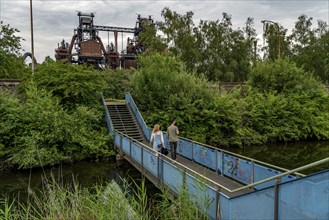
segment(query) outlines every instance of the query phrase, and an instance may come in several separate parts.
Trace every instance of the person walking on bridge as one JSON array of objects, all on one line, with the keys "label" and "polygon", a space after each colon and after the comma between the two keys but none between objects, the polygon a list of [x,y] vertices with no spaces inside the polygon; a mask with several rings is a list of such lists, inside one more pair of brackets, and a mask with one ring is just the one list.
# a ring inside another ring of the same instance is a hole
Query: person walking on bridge
[{"label": "person walking on bridge", "polygon": [[160,130],[160,126],[159,124],[155,124],[154,128],[153,128],[150,140],[151,144],[153,141],[153,143],[152,147],[155,151],[160,152],[162,147],[164,147],[164,140],[162,131]]},{"label": "person walking on bridge", "polygon": [[169,143],[171,150],[171,156],[173,160],[176,160],[176,156],[177,152],[176,153],[177,147],[179,131],[178,128],[175,124],[176,124],[176,120],[172,120],[172,124],[168,127],[167,132],[169,139]]}]

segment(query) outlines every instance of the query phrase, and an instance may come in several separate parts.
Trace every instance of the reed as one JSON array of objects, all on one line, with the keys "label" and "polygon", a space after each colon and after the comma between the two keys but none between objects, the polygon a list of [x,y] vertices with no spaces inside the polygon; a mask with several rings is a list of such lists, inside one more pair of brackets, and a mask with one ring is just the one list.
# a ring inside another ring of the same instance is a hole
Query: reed
[{"label": "reed", "polygon": [[193,198],[186,189],[182,189],[179,197],[173,198],[165,188],[161,189],[161,194],[157,195],[158,201],[148,198],[144,179],[139,183],[133,181],[129,184],[125,180],[123,189],[113,181],[102,184],[96,184],[92,187],[86,188],[79,185],[77,181],[73,178],[71,182],[66,184],[58,183],[52,174],[49,179],[44,179],[42,191],[34,191],[30,190],[28,200],[26,203],[14,199],[0,198],[0,220],[37,220],[41,219],[54,220],[94,220],[98,219],[115,220],[133,220],[138,219],[142,220],[161,219],[209,219],[203,214],[205,209],[200,206]]}]

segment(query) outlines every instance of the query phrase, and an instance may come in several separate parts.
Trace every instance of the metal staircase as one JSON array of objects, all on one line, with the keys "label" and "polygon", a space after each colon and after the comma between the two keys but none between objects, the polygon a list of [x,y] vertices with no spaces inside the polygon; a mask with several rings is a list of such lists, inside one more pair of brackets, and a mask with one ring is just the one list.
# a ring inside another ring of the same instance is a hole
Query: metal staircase
[{"label": "metal staircase", "polygon": [[146,142],[146,138],[139,125],[129,105],[130,104],[122,103],[109,103],[111,104],[107,104],[107,106],[114,129],[119,131],[123,133],[140,142],[144,143]]}]

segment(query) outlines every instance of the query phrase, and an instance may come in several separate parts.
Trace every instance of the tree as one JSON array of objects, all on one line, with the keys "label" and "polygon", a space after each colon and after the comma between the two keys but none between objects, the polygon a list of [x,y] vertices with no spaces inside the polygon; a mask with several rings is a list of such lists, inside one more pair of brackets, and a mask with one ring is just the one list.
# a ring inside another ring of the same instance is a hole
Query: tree
[{"label": "tree", "polygon": [[5,25],[4,23],[3,25],[3,21],[0,21],[0,29],[1,27],[0,36],[0,48],[4,51],[9,54],[19,55],[21,47],[20,42],[20,41],[24,39],[20,37],[15,35],[15,34],[19,32],[19,30],[14,28],[11,28],[9,24]]},{"label": "tree", "polygon": [[30,76],[31,70],[24,64],[24,60],[20,56],[20,51],[21,47],[20,42],[23,39],[15,34],[20,31],[16,30],[18,29],[11,28],[9,24],[5,26],[1,20],[0,25],[0,78],[5,78],[22,79]]},{"label": "tree", "polygon": [[292,53],[290,57],[298,66],[303,68],[307,71],[314,74],[317,77],[323,82],[329,82],[328,56],[329,58],[329,34],[328,27],[327,23],[320,20],[318,22],[318,27],[312,29],[312,17],[309,18],[305,15],[301,15],[296,23],[291,35],[288,37],[291,41],[291,49]]},{"label": "tree", "polygon": [[60,98],[60,104],[70,109],[74,109],[78,105],[94,106],[100,103],[99,102],[100,92],[106,88],[106,74],[107,73],[95,70],[92,66],[88,67],[81,65],[73,65],[68,63],[62,62],[55,62],[48,59],[42,64],[38,66],[33,77],[39,89],[45,89],[50,92],[56,97]]},{"label": "tree", "polygon": [[77,107],[74,112],[70,112],[62,108],[58,98],[52,96],[51,93],[43,89],[39,90],[33,82],[29,82],[25,90],[25,94],[21,94],[22,99],[9,94],[0,94],[0,157],[6,160],[10,166],[16,166],[20,168],[26,168],[43,166],[56,164],[62,161],[80,160],[86,158],[94,158],[105,157],[111,154],[107,146],[109,139],[106,130],[99,127],[102,114],[92,109],[82,106]]},{"label": "tree", "polygon": [[198,44],[194,35],[193,12],[189,11],[185,15],[181,15],[174,11],[172,11],[168,8],[164,8],[161,14],[164,18],[164,22],[158,22],[158,26],[160,31],[165,35],[166,42],[170,51],[178,58],[185,63],[187,70],[193,71],[198,63],[200,55]]},{"label": "tree", "polygon": [[304,139],[305,140],[314,138],[321,139],[329,139],[329,97],[323,85],[310,74],[301,68],[297,67],[295,63],[285,59],[281,59],[274,62],[266,62],[260,63],[252,70],[247,83],[253,88],[246,99],[246,115],[242,118],[248,118],[244,123],[251,127],[268,140],[275,141],[279,140],[287,141]]}]

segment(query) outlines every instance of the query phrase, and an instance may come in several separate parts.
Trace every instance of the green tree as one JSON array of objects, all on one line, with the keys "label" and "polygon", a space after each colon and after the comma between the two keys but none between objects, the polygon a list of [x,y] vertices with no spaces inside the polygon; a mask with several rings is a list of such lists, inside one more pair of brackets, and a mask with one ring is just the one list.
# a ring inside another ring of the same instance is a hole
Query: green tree
[{"label": "green tree", "polygon": [[106,157],[111,153],[107,146],[108,140],[107,132],[99,127],[100,121],[102,117],[101,113],[92,109],[81,106],[77,107],[74,112],[70,112],[62,108],[59,103],[59,99],[52,97],[51,93],[44,90],[38,90],[34,83],[29,83],[26,89],[26,94],[22,100],[10,94],[0,94],[0,114],[1,118],[0,127],[0,157],[6,160],[9,165],[24,168],[36,167],[55,164],[64,161],[80,160],[86,158],[95,158]]},{"label": "green tree", "polygon": [[313,18],[311,16],[310,18],[305,15],[301,15],[296,23],[291,35],[288,37],[291,41],[291,59],[296,62],[298,66],[303,68],[307,71],[313,74],[324,82],[329,82],[328,56],[329,58],[329,33],[328,24],[320,20],[318,22],[318,27],[312,29],[312,22]]},{"label": "green tree", "polygon": [[99,104],[100,91],[101,93],[106,87],[106,73],[93,69],[93,67],[87,67],[83,65],[74,65],[63,62],[56,62],[52,60],[47,60],[38,67],[35,72],[34,76],[34,80],[39,88],[45,89],[50,92],[56,97],[60,98],[60,104],[70,109],[74,109],[76,105],[95,106]]},{"label": "green tree", "polygon": [[266,60],[270,60],[273,61],[280,58],[283,58],[291,53],[289,49],[289,47],[290,43],[289,38],[286,37],[287,33],[288,30],[283,27],[279,24],[277,23],[269,22],[265,21],[263,25],[263,36],[264,42],[265,40],[267,44],[262,46],[263,55]]},{"label": "green tree", "polygon": [[31,70],[24,64],[24,60],[20,57],[20,53],[21,47],[20,41],[24,39],[15,35],[20,31],[9,26],[11,25],[5,25],[1,20],[0,25],[0,78],[22,79],[31,76]]},{"label": "green tree", "polygon": [[241,104],[244,105],[243,125],[251,128],[263,138],[263,141],[280,141],[305,140],[314,138],[321,139],[329,139],[329,97],[325,90],[324,86],[311,75],[302,69],[297,67],[296,64],[284,59],[268,63],[265,62],[257,64],[257,67],[252,70],[248,82],[252,89]]},{"label": "green tree", "polygon": [[168,46],[170,51],[180,60],[184,62],[188,71],[193,71],[198,63],[200,55],[198,44],[194,35],[194,29],[195,27],[193,21],[193,12],[189,11],[185,15],[181,15],[174,11],[172,11],[168,8],[164,8],[161,14],[165,20],[162,22],[158,22],[159,29],[164,35]]},{"label": "green tree", "polygon": [[9,24],[4,24],[3,21],[0,21],[0,29],[1,27],[0,36],[0,48],[4,51],[9,54],[20,55],[21,46],[20,42],[24,39],[16,35],[19,31],[18,29],[12,28],[11,28]]}]

